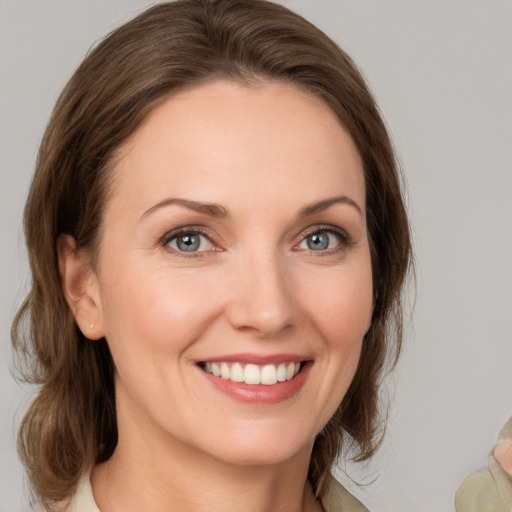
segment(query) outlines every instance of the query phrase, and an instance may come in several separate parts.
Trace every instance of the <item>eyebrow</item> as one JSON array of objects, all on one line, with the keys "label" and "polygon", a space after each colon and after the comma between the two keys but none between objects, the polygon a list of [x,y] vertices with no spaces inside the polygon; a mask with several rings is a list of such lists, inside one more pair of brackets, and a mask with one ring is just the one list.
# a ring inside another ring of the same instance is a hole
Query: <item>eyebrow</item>
[{"label": "eyebrow", "polygon": [[299,218],[303,218],[323,211],[330,207],[331,205],[336,204],[345,204],[350,206],[357,210],[360,215],[363,215],[362,209],[355,201],[348,197],[344,195],[341,195],[323,200],[304,207],[300,210],[299,214]]},{"label": "eyebrow", "polygon": [[158,209],[167,206],[176,204],[177,205],[185,207],[194,211],[214,217],[222,218],[227,216],[227,212],[226,209],[219,205],[208,203],[203,203],[187,199],[177,198],[167,198],[153,206],[143,213],[142,217],[146,217]]},{"label": "eyebrow", "polygon": [[[185,207],[194,211],[218,218],[224,218],[228,216],[227,210],[223,207],[219,205],[211,203],[204,203],[187,199],[179,198],[167,198],[153,206],[143,213],[142,218],[146,217],[158,209],[171,205],[177,205]],[[362,211],[359,205],[352,199],[344,195],[340,195],[320,201],[303,207],[299,212],[298,217],[303,218],[324,211],[334,204],[346,204],[356,209],[359,214],[362,215]]]}]

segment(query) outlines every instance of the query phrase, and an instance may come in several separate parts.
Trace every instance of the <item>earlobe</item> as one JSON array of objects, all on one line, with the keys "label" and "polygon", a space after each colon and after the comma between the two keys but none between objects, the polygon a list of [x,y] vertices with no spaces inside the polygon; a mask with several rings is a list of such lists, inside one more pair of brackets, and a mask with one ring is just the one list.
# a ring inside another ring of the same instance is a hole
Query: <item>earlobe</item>
[{"label": "earlobe", "polygon": [[62,291],[79,328],[86,337],[93,340],[99,339],[104,336],[101,309],[101,305],[96,276],[90,265],[86,253],[76,248],[76,243],[73,237],[62,233],[57,239],[57,252]]}]

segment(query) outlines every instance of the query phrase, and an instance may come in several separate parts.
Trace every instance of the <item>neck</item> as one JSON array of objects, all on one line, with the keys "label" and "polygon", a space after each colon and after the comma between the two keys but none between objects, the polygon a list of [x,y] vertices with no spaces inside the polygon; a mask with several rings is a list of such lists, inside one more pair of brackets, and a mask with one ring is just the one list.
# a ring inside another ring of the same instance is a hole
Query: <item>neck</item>
[{"label": "neck", "polygon": [[122,421],[122,415],[118,415],[119,441],[114,454],[108,461],[94,468],[90,478],[96,503],[102,512],[127,512],[145,510],[156,512],[180,511],[195,512],[238,512],[242,510],[249,512],[271,512],[277,510],[284,512],[316,512],[322,510],[321,505],[315,500],[307,475],[312,445],[305,446],[291,458],[275,464],[236,464],[221,460],[199,450],[144,422]]}]

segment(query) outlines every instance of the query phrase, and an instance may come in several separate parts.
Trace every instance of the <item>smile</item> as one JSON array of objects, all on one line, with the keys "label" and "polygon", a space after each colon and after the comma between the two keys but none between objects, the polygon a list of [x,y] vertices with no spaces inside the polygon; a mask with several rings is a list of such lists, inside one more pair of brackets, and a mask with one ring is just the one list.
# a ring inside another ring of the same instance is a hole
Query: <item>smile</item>
[{"label": "smile", "polygon": [[298,362],[285,362],[278,364],[268,364],[262,365],[225,362],[204,362],[200,366],[206,372],[214,376],[237,383],[244,383],[248,385],[261,385],[271,386],[291,380],[298,374],[302,364]]}]

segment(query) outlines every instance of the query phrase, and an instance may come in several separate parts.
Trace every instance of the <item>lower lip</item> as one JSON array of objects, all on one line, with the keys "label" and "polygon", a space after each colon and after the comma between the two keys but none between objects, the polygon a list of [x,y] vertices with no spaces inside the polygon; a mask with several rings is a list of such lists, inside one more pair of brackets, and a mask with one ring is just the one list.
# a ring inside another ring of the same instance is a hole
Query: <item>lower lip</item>
[{"label": "lower lip", "polygon": [[210,384],[218,390],[236,400],[241,402],[259,405],[275,404],[283,402],[295,396],[301,389],[305,383],[312,365],[312,361],[308,361],[301,369],[297,375],[290,380],[272,385],[250,385],[243,383],[239,383],[210,374],[199,368],[199,369]]}]

